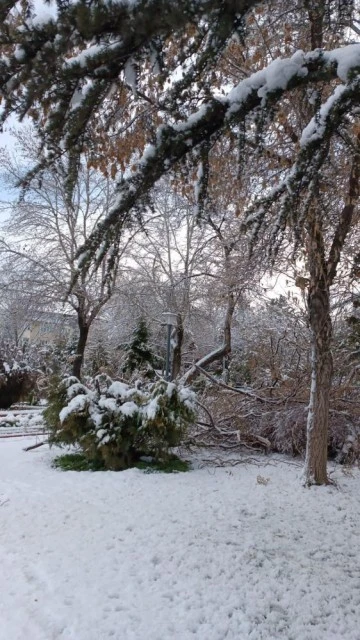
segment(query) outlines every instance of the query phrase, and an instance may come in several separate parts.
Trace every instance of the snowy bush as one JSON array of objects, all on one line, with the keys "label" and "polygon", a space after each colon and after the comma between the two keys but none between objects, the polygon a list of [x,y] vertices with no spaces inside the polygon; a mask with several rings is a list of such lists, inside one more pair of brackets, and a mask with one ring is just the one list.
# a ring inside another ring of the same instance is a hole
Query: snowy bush
[{"label": "snowy bush", "polygon": [[[81,384],[77,378],[73,377],[67,377],[62,380],[55,375],[51,381],[48,396],[48,405],[44,412],[44,416],[45,422],[49,428],[51,434],[49,439],[52,444],[76,444],[82,433],[86,433],[86,428],[87,420],[86,416],[79,415],[74,419],[73,424],[68,424],[66,429],[62,429],[59,417],[61,411],[68,403],[71,399],[70,388],[77,385],[79,394],[83,391],[83,395],[87,393],[87,388]],[[84,428],[82,431],[82,424]]]},{"label": "snowy bush", "polygon": [[16,402],[25,398],[33,389],[39,372],[32,367],[24,352],[16,346],[5,342],[0,343],[0,408],[6,409]]},{"label": "snowy bush", "polygon": [[190,390],[161,380],[144,390],[118,381],[112,381],[106,374],[95,377],[91,388],[82,384],[74,377],[64,379],[50,394],[49,406],[45,413],[45,419],[51,431],[50,443],[79,445],[88,459],[97,463],[101,463],[108,469],[120,470],[130,467],[143,455],[150,455],[157,459],[166,459],[169,454],[169,448],[179,445],[186,431],[187,427],[195,418],[194,402],[195,396]]}]

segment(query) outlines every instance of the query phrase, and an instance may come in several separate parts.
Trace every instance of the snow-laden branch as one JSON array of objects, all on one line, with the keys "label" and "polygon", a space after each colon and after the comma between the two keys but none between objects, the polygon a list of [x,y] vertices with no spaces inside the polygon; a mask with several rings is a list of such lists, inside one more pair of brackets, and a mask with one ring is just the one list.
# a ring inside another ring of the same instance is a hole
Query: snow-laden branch
[{"label": "snow-laden branch", "polygon": [[[310,175],[307,171],[309,155],[314,158],[311,171],[322,164],[324,145],[342,119],[359,101],[360,45],[352,45],[328,52],[317,50],[309,53],[297,52],[290,58],[275,60],[267,67],[243,80],[224,97],[212,97],[184,122],[173,125],[163,125],[158,128],[156,143],[147,147],[133,174],[118,185],[116,202],[105,221],[101,223],[80,252],[80,264],[85,267],[95,256],[99,262],[103,259],[110,247],[114,236],[127,220],[131,210],[164,174],[203,142],[260,109],[265,111],[279,101],[287,91],[311,82],[340,78],[345,83],[336,88],[333,94],[323,106],[317,119],[309,123],[302,137],[302,147],[298,158],[288,175],[287,180],[270,196],[274,199],[282,195],[286,190],[288,194],[296,191],[298,185]],[[248,223],[259,222],[264,211],[264,206],[252,220],[249,216]],[[279,228],[284,223],[280,219]]]},{"label": "snow-laden branch", "polygon": [[[252,243],[254,243],[267,213],[276,201],[278,207],[276,217],[271,229],[270,253],[274,252],[279,245],[288,219],[291,218],[296,235],[301,231],[302,222],[312,202],[313,190],[317,188],[317,178],[320,170],[328,156],[330,140],[341,124],[345,115],[359,104],[360,78],[355,71],[360,68],[357,62],[358,46],[351,45],[348,49],[350,54],[355,52],[354,67],[348,71],[350,78],[347,84],[338,85],[330,96],[310,121],[303,131],[300,141],[300,150],[293,165],[279,185],[256,200],[247,215],[245,226],[252,229]],[[338,71],[344,78],[343,69],[339,63]],[[306,196],[300,207],[300,201],[306,191]],[[329,55],[329,59],[333,60],[333,55]]]},{"label": "snow-laden branch", "polygon": [[[197,19],[210,15],[218,10],[218,3],[211,0],[104,0],[99,7],[100,2],[92,2],[87,5],[81,0],[74,0],[70,3],[67,3],[66,12],[58,10],[56,0],[37,0],[32,16],[28,21],[29,27],[41,28],[52,22],[61,22],[68,16],[79,19],[81,15],[87,19],[87,29],[91,35],[101,34],[106,26],[106,30],[114,32],[119,30],[119,25],[109,21],[110,18],[124,21],[124,28],[139,26],[143,24],[153,23],[158,35],[162,34],[162,29],[170,30],[175,24],[181,27],[188,22],[190,18]],[[243,15],[254,6],[259,4],[259,0],[224,0],[221,7],[224,13]],[[0,19],[5,21],[11,11],[20,4],[19,0],[0,0]],[[147,32],[140,34],[145,38]]]},{"label": "snow-laden branch", "polygon": [[[3,118],[14,111],[22,117],[32,108],[37,108],[39,102],[48,109],[44,131],[57,142],[61,141],[67,150],[85,132],[89,117],[104,99],[123,73],[130,85],[129,77],[134,75],[134,62],[149,60],[154,69],[163,59],[167,40],[171,34],[184,33],[190,24],[197,26],[202,19],[208,33],[204,56],[215,60],[229,39],[237,30],[242,19],[261,0],[223,0],[220,12],[218,1],[211,0],[109,0],[86,3],[81,0],[63,4],[59,9],[54,1],[44,4],[41,0],[27,7],[27,11],[15,0],[0,0],[0,90],[4,98]],[[190,60],[192,51],[190,38],[187,54]],[[18,24],[14,19],[15,6],[18,10]],[[202,61],[199,68],[205,69]],[[178,58],[183,59],[180,51]]]}]

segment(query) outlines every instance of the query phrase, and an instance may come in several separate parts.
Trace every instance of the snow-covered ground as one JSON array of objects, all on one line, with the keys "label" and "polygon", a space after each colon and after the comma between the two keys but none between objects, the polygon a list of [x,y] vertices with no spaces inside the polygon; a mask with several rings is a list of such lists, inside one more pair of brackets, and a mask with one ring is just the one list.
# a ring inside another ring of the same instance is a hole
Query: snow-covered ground
[{"label": "snow-covered ground", "polygon": [[303,489],[299,484],[297,467],[282,463],[259,468],[252,465],[223,469],[207,468],[181,474],[146,474],[140,471],[84,473],[64,472],[51,468],[51,458],[58,453],[41,448],[25,453],[23,447],[31,443],[30,439],[1,440],[0,448],[0,640],[248,640],[360,640],[360,583],[359,520],[360,514],[360,473],[356,469],[351,476],[337,470],[338,487]]}]

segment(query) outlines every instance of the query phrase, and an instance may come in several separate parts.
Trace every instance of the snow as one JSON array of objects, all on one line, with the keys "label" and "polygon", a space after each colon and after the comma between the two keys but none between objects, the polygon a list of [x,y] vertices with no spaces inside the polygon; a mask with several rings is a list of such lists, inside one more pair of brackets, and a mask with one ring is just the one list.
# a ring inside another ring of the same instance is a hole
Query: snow
[{"label": "snow", "polygon": [[137,469],[124,472],[64,472],[50,468],[50,461],[59,451],[49,452],[42,448],[23,453],[24,442],[5,440],[0,449],[0,560],[1,566],[0,597],[0,640],[107,640],[340,640],[359,640],[360,572],[358,557],[358,540],[360,473],[356,469],[350,476],[337,471],[340,487],[303,489],[299,483],[297,466],[281,464],[259,468],[253,465],[216,469],[200,469],[184,474],[145,474]]},{"label": "snow", "polygon": [[70,399],[74,398],[76,395],[83,394],[88,394],[89,390],[81,383],[75,377],[71,377],[66,379],[66,382],[68,386],[67,391],[67,397]]},{"label": "snow", "polygon": [[139,408],[137,404],[136,403],[132,401],[128,401],[121,405],[118,409],[123,415],[128,416],[130,417],[135,415],[139,410]]},{"label": "snow", "polygon": [[63,423],[72,413],[84,411],[88,407],[90,403],[90,395],[86,394],[81,394],[83,395],[78,395],[71,399],[67,405],[62,409],[59,414],[60,422]]},{"label": "snow", "polygon": [[35,12],[31,19],[28,20],[29,26],[42,27],[47,23],[51,21],[55,21],[57,19],[58,15],[57,7],[55,2],[46,2],[42,0],[36,0],[35,5]]},{"label": "snow", "polygon": [[196,395],[190,388],[186,387],[181,387],[179,391],[179,395],[180,399],[189,409],[193,409],[196,405]]},{"label": "snow", "polygon": [[126,384],[119,381],[113,381],[108,390],[109,395],[116,397],[114,398],[124,399],[129,396],[129,391],[131,394],[131,388]]},{"label": "snow", "polygon": [[329,61],[337,63],[337,74],[340,79],[346,82],[349,78],[349,72],[357,67],[360,68],[360,44],[353,44],[345,47],[336,49],[326,53],[326,56]]},{"label": "snow", "polygon": [[2,364],[6,375],[11,373],[11,371],[16,371],[20,369],[20,368],[19,364],[15,361],[13,361],[13,363],[11,367],[10,366],[5,360]]},{"label": "snow", "polygon": [[168,382],[166,389],[166,394],[170,399],[176,389],[177,388],[175,383],[171,382]]},{"label": "snow", "polygon": [[99,408],[102,409],[115,413],[118,413],[119,409],[115,399],[113,398],[100,397],[98,404]]},{"label": "snow", "polygon": [[27,407],[22,409],[4,410],[0,410],[0,438],[6,438],[10,436],[28,435],[45,433],[46,430],[43,419],[42,410],[36,407],[32,408]]},{"label": "snow", "polygon": [[156,147],[152,144],[147,144],[144,149],[141,159],[142,164],[147,162],[147,161],[155,156],[156,152]]},{"label": "snow", "polygon": [[[189,130],[193,127],[197,125],[206,115],[208,111],[209,107],[206,103],[203,103],[197,111],[189,116],[185,122],[178,123],[173,127],[174,131],[180,132]],[[162,126],[161,131],[165,131],[165,127]]]},{"label": "snow", "polygon": [[77,88],[74,92],[69,105],[70,110],[74,110],[82,105],[88,93],[93,87],[93,83],[91,79],[86,79],[85,83]]},{"label": "snow", "polygon": [[221,100],[229,104],[228,116],[235,113],[253,91],[257,90],[258,96],[266,100],[268,94],[280,89],[285,90],[288,86],[290,81],[296,77],[305,77],[308,73],[307,65],[317,58],[323,57],[325,64],[336,64],[337,74],[340,79],[344,81],[348,81],[350,71],[360,68],[360,44],[354,44],[327,52],[317,51],[305,53],[300,50],[296,51],[290,58],[280,58],[273,61],[265,68],[257,72],[253,73],[250,77],[243,80],[229,92],[227,96]]},{"label": "snow", "polygon": [[103,429],[98,429],[97,432],[97,436],[99,440],[106,437],[108,433],[107,430]]},{"label": "snow", "polygon": [[79,66],[85,69],[88,64],[90,60],[110,51],[114,49],[119,46],[121,40],[117,40],[110,43],[99,43],[91,45],[77,54],[69,58],[64,61],[64,68],[74,65],[81,65]]},{"label": "snow", "polygon": [[20,62],[24,61],[26,57],[26,53],[24,49],[21,45],[16,45],[14,52],[14,54],[13,54],[16,60]]},{"label": "snow", "polygon": [[143,406],[142,412],[147,419],[151,420],[155,419],[158,411],[158,398],[156,397],[150,400],[144,408]]},{"label": "snow", "polygon": [[241,81],[237,86],[232,89],[224,99],[229,103],[230,107],[228,111],[228,115],[232,115],[246,100],[251,93],[256,89],[259,97],[266,99],[268,93],[276,91],[278,89],[286,89],[290,80],[296,76],[303,77],[307,75],[308,71],[305,66],[306,60],[305,54],[299,50],[291,58],[285,59],[277,59],[270,63],[268,67],[254,73],[248,78]]},{"label": "snow", "polygon": [[346,90],[346,85],[338,85],[335,89],[326,102],[321,107],[316,116],[312,118],[307,126],[303,130],[300,141],[300,146],[302,147],[314,140],[322,137],[325,131],[327,120],[331,114],[332,109],[334,108],[341,99]]},{"label": "snow", "polygon": [[[304,51],[298,50],[288,59],[278,59],[269,64],[266,70],[266,86],[267,91],[273,91],[279,89],[286,89],[290,80],[295,77],[304,77],[308,74],[308,70],[304,67],[305,59]],[[259,90],[259,97],[263,94]]]}]

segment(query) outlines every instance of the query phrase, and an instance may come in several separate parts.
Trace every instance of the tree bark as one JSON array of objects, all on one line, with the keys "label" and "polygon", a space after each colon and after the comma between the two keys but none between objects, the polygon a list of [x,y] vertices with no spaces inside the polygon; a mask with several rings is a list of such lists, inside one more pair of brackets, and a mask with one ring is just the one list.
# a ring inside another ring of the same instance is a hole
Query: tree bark
[{"label": "tree bark", "polygon": [[172,380],[176,379],[179,374],[180,374],[182,362],[182,349],[184,334],[184,330],[183,325],[182,316],[179,312],[177,318],[177,325],[175,328],[175,334],[176,344],[173,350],[173,354],[171,376]]},{"label": "tree bark", "polygon": [[73,362],[72,371],[72,375],[76,377],[80,380],[81,378],[81,371],[83,363],[85,350],[88,336],[89,332],[89,328],[88,324],[84,322],[80,317],[78,320],[79,332],[79,336],[77,346],[76,354]]},{"label": "tree bark", "polygon": [[[330,395],[333,371],[333,363],[331,349],[331,342],[332,326],[328,303],[329,299],[328,292],[313,291],[309,296],[309,304],[311,320],[311,365],[312,369],[310,398],[307,421],[307,442],[304,472],[304,481],[306,485],[320,484],[328,484],[327,467],[328,432],[329,408]],[[321,295],[321,307],[318,303]]]},{"label": "tree bark", "polygon": [[311,385],[307,424],[307,442],[304,475],[305,485],[328,484],[327,467],[327,448],[330,390],[332,381],[333,365],[331,350],[332,324],[330,313],[330,295],[322,225],[320,212],[315,205],[310,217],[308,225],[308,249],[310,276],[309,290],[307,299],[308,305],[308,319],[311,332]]}]

